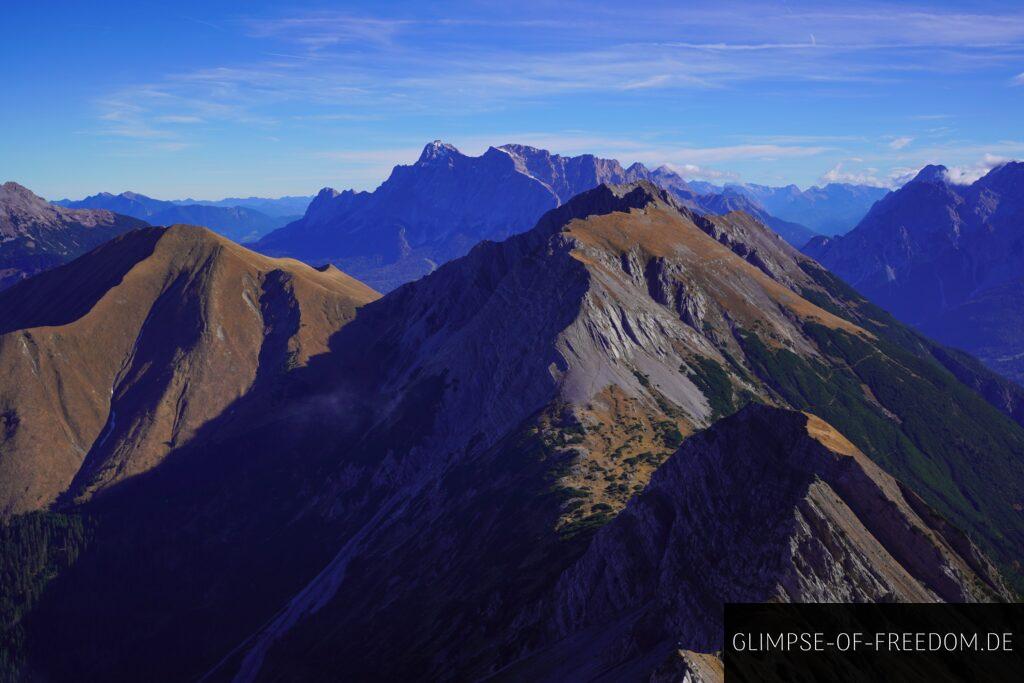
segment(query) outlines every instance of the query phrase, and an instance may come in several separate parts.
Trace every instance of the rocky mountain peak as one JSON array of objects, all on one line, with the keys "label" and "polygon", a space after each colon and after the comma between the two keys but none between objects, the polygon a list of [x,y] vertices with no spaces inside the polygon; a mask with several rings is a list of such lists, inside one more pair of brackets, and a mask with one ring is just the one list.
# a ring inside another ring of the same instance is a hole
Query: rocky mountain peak
[{"label": "rocky mountain peak", "polygon": [[921,169],[911,182],[935,183],[946,184],[948,177],[948,169],[942,165],[929,164]]},{"label": "rocky mountain peak", "polygon": [[994,168],[977,181],[977,185],[1002,193],[1024,193],[1024,162],[1016,161],[1011,161]]},{"label": "rocky mountain peak", "polygon": [[515,156],[524,157],[546,157],[557,156],[552,154],[546,150],[541,149],[528,145],[512,143],[502,145],[497,148]]},{"label": "rocky mountain peak", "polygon": [[677,204],[668,192],[646,179],[632,183],[620,184],[603,183],[592,189],[578,195],[562,206],[546,215],[542,220],[554,221],[559,226],[564,225],[574,219],[582,219],[592,216],[620,212],[628,212],[632,209],[643,209],[653,204],[676,208]]},{"label": "rocky mountain peak", "polygon": [[16,201],[20,203],[41,204],[46,204],[44,199],[36,195],[29,189],[13,181],[7,181],[0,188],[0,202],[5,204]]},{"label": "rocky mountain peak", "polygon": [[434,140],[425,146],[417,162],[419,164],[423,164],[451,158],[453,156],[461,156],[461,152],[451,144],[438,140]]},{"label": "rocky mountain peak", "polygon": [[339,196],[339,192],[333,188],[329,187],[323,187],[317,194],[315,198],[317,200],[327,200],[332,199]]}]

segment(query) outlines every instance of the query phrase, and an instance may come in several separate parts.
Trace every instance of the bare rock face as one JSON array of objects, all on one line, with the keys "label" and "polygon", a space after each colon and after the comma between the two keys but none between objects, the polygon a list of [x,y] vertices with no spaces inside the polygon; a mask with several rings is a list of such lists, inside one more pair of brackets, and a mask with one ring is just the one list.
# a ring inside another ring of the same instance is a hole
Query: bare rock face
[{"label": "bare rock face", "polygon": [[[992,601],[1012,598],[997,572],[972,544],[823,420],[801,413],[754,404],[691,439],[656,472],[647,488],[611,523],[597,534],[583,557],[563,573],[546,605],[548,640],[558,642],[503,672],[508,679],[557,680],[583,669],[592,678],[630,669],[631,663],[672,649],[675,642],[700,653],[722,650],[722,608],[726,602]],[[704,657],[683,653],[692,680],[701,680],[692,667]],[[561,662],[554,670],[546,670],[551,662]],[[590,649],[583,642],[599,643]]]},{"label": "bare rock face", "polygon": [[15,182],[6,182],[0,188],[0,291],[32,275],[73,259],[108,240],[127,231],[146,226],[145,222],[103,210],[74,210],[52,205]]},{"label": "bare rock face", "polygon": [[327,338],[353,316],[355,307],[376,298],[372,291],[336,270],[322,273],[296,262],[277,261],[251,253],[201,228],[181,226],[165,229],[148,228],[116,239],[76,262],[43,274],[0,295],[0,410],[6,424],[0,435],[0,510],[4,515],[46,507],[62,493],[76,499],[151,469],[176,447],[190,440],[199,428],[247,392],[262,375],[301,365],[311,356],[327,350]]},{"label": "bare rock face", "polygon": [[647,181],[665,188],[679,203],[701,214],[718,214],[745,210],[799,247],[813,235],[807,229],[772,218],[754,201],[739,195],[727,202],[716,195],[698,196],[679,175],[664,167],[652,172],[638,162],[624,169],[618,161],[587,154],[569,158],[525,145],[511,144],[490,148],[479,157],[467,156],[451,145],[438,140],[427,144],[416,164],[396,166],[387,180],[373,192],[322,190],[307,209],[306,216],[260,239],[254,246],[258,251],[277,256],[290,256],[313,263],[332,262],[384,292],[431,272],[443,263],[467,253],[480,240],[502,240],[531,228],[546,211],[564,204],[577,195],[601,185],[624,184]]},{"label": "bare rock face", "polygon": [[649,683],[722,683],[724,679],[724,668],[721,658],[715,654],[699,653],[687,650],[676,650],[650,675]]}]

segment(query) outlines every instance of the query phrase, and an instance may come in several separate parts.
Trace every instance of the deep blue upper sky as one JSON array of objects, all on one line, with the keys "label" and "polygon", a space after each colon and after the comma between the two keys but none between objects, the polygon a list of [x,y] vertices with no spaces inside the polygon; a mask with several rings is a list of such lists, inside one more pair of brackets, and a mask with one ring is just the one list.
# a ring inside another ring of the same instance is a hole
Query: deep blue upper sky
[{"label": "deep blue upper sky", "polygon": [[17,180],[50,199],[130,189],[161,198],[309,194],[324,186],[373,189],[396,163],[411,163],[428,140],[443,138],[470,154],[508,141],[532,144],[565,154],[587,152],[655,165],[667,162],[691,176],[804,186],[839,179],[888,184],[928,162],[944,163],[967,179],[998,159],[1024,157],[1024,9],[1015,2],[906,4],[849,2],[681,3],[568,2],[490,3],[268,2],[179,1],[174,3],[111,2],[5,3],[0,28],[4,99],[0,111],[0,180]]}]

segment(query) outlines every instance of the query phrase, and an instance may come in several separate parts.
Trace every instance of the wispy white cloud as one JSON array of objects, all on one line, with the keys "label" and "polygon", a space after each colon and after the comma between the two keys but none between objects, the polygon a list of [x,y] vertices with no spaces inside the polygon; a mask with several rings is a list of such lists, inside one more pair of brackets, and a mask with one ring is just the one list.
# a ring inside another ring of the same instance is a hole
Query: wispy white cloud
[{"label": "wispy white cloud", "polygon": [[305,13],[300,15],[271,18],[251,18],[244,21],[249,33],[254,37],[267,38],[272,37],[290,40],[312,51],[317,51],[339,44],[371,45],[390,45],[401,30],[418,24],[415,20],[357,16],[342,12],[320,11]]},{"label": "wispy white cloud", "polygon": [[671,76],[666,74],[662,74],[653,76],[629,83],[622,86],[622,90],[636,90],[656,87],[665,85],[671,81]]},{"label": "wispy white cloud", "polygon": [[1016,86],[1024,85],[1024,73],[1020,73],[1011,80],[1012,84]]},{"label": "wispy white cloud", "polygon": [[189,115],[164,115],[155,117],[155,121],[161,123],[194,124],[201,123],[205,120],[200,117]]},{"label": "wispy white cloud", "polygon": [[845,183],[874,186],[879,187],[885,187],[889,184],[878,177],[878,169],[871,167],[859,170],[851,170],[844,167],[844,163],[840,162],[827,171],[821,176],[820,180],[823,184],[832,183]]},{"label": "wispy white cloud", "polygon": [[895,137],[888,143],[889,147],[895,150],[900,150],[906,147],[912,143],[914,139],[913,137],[905,136],[898,136],[900,137]]},{"label": "wispy white cloud", "polygon": [[947,168],[946,178],[951,183],[961,185],[970,185],[993,169],[1006,163],[1011,159],[991,154],[985,154],[980,160],[972,164],[966,165],[951,166]]},{"label": "wispy white cloud", "polygon": [[[557,20],[539,9],[513,14],[479,9],[454,18],[409,10],[402,16],[389,16],[331,11],[297,12],[248,18],[218,27],[240,28],[258,45],[257,58],[164,75],[144,84],[123,88],[115,97],[122,103],[102,113],[122,116],[122,126],[106,125],[106,133],[131,138],[173,134],[166,126],[197,119],[209,124],[226,121],[276,126],[279,117],[270,111],[293,104],[345,110],[341,115],[354,117],[379,112],[430,112],[454,115],[505,108],[523,100],[605,91],[611,96],[640,96],[640,92],[744,87],[749,82],[786,80],[820,85],[848,83],[876,84],[896,80],[913,71],[964,71],[986,64],[1017,61],[1024,52],[1024,18],[1015,14],[925,11],[853,6],[827,9],[790,7],[784,12],[758,5],[726,8],[700,2],[684,11],[657,5],[640,14],[626,7],[566,5]],[[491,38],[495,29],[517,35],[496,48]],[[686,42],[673,39],[681,34],[715,36],[714,40]],[[878,58],[891,50],[914,50],[902,59]],[[139,109],[128,117],[123,102],[130,102]],[[567,34],[566,24],[579,29]]]},{"label": "wispy white cloud", "polygon": [[739,175],[734,172],[726,171],[693,164],[678,164],[668,163],[664,165],[685,179],[698,179],[716,181],[734,181],[739,179]]}]

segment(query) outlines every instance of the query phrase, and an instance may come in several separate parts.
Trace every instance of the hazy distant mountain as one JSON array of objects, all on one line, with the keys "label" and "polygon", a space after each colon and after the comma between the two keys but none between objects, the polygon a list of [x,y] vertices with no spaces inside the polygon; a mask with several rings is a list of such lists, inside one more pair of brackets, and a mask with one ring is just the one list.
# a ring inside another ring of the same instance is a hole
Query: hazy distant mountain
[{"label": "hazy distant mountain", "polygon": [[723,192],[725,188],[707,181],[697,180],[691,180],[686,181],[690,188],[699,194],[719,194]]},{"label": "hazy distant mountain", "polygon": [[228,198],[217,200],[196,200],[190,199],[174,200],[174,203],[181,205],[198,205],[224,207],[241,207],[255,210],[272,217],[286,217],[293,221],[304,214],[314,196],[284,196],[277,198],[248,197],[244,198]]},{"label": "hazy distant mountain", "polygon": [[1024,163],[1012,162],[994,169],[970,186],[949,184],[944,166],[927,166],[910,182],[877,203],[854,230],[842,237],[817,239],[808,244],[805,251],[840,276],[874,302],[941,341],[971,352],[997,371],[1019,381],[1024,380],[1024,284]]},{"label": "hazy distant mountain", "polygon": [[17,183],[8,182],[0,186],[0,290],[25,278],[75,258],[113,237],[133,229],[145,226],[146,222],[105,210],[72,210],[52,205]]},{"label": "hazy distant mountain", "polygon": [[726,188],[722,193],[701,195],[695,200],[696,205],[705,212],[716,214],[726,213],[730,211],[743,211],[753,216],[777,233],[793,246],[799,248],[819,234],[801,224],[787,221],[770,214],[759,202],[745,194],[735,191],[731,188]]},{"label": "hazy distant mountain", "polygon": [[[952,365],[969,381],[989,381],[990,371],[969,369],[865,300],[748,215],[699,216],[647,181],[589,190],[545,214],[533,228],[499,243],[486,241],[426,277],[381,297],[341,274],[262,257],[196,228],[144,229],[0,295],[0,394],[1,510],[38,510],[0,525],[2,667],[42,680],[483,680],[499,672],[508,680],[649,680],[653,669],[699,658],[712,666],[722,645],[721,608],[726,601],[987,601],[1013,598],[990,559],[1019,584],[1024,519],[1014,507],[1024,496],[1024,430],[947,371]],[[504,187],[526,201],[537,186],[515,178]]]},{"label": "hazy distant mountain", "polygon": [[727,185],[725,189],[731,189],[746,194],[757,201],[773,216],[801,224],[820,234],[829,235],[841,234],[849,231],[862,219],[874,203],[888,194],[888,189],[870,186],[841,183],[831,183],[821,187],[812,187],[802,192],[797,186],[772,187],[747,183],[740,185]]},{"label": "hazy distant mountain", "polygon": [[298,218],[297,214],[271,216],[254,209],[241,206],[226,206],[206,204],[186,204],[182,202],[159,200],[132,192],[125,192],[118,195],[103,192],[80,200],[60,200],[54,203],[61,206],[72,208],[104,209],[142,219],[154,225],[190,224],[204,226],[237,242],[252,241]]},{"label": "hazy distant mountain", "polygon": [[383,292],[432,271],[440,264],[467,252],[475,244],[483,239],[500,240],[529,228],[544,212],[601,183],[619,183],[649,180],[666,188],[686,206],[702,212],[750,209],[761,220],[769,222],[796,246],[802,246],[814,233],[786,222],[770,220],[767,212],[738,195],[734,200],[743,206],[720,206],[715,197],[696,194],[682,178],[666,167],[651,171],[638,162],[625,169],[618,161],[587,155],[567,157],[524,145],[513,144],[490,148],[478,158],[464,155],[451,145],[436,140],[426,146],[415,165],[395,167],[390,177],[373,192],[322,190],[300,220],[270,234],[253,245],[258,250],[273,255],[294,257],[313,263],[331,262]]}]

